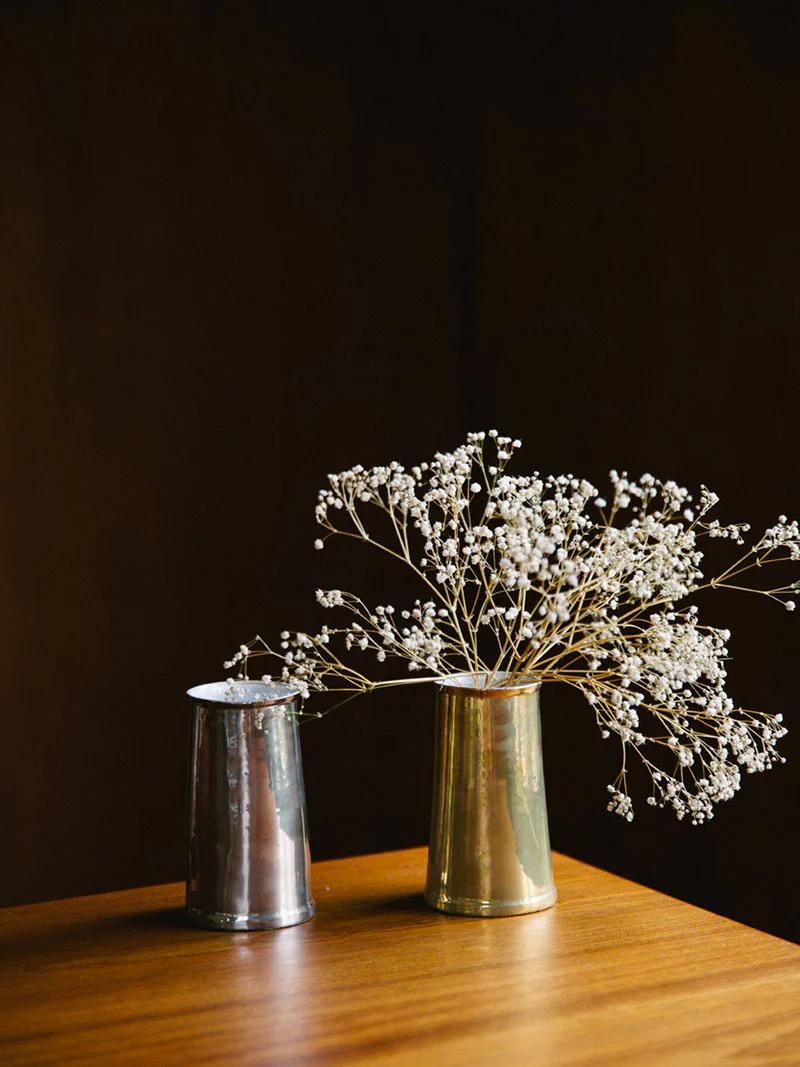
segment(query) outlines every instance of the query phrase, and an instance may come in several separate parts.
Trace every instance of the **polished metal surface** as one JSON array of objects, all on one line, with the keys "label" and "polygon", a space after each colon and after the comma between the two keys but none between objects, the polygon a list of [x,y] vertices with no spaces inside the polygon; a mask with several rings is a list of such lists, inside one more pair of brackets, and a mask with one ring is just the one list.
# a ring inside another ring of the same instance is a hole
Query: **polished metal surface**
[{"label": "polished metal surface", "polygon": [[[477,689],[474,676],[465,675],[444,682],[437,691],[433,811],[425,899],[429,906],[450,913],[485,917],[514,915],[548,908],[555,902],[543,771],[538,683],[520,684],[513,688]],[[503,684],[502,676],[493,680],[497,687]]]},{"label": "polished metal surface", "polygon": [[310,894],[307,819],[298,727],[298,699],[295,690],[279,683],[237,682],[234,691],[225,683],[212,683],[189,690],[192,706],[192,741],[188,827],[187,914],[200,926],[234,931],[282,927],[304,922],[315,914]]}]

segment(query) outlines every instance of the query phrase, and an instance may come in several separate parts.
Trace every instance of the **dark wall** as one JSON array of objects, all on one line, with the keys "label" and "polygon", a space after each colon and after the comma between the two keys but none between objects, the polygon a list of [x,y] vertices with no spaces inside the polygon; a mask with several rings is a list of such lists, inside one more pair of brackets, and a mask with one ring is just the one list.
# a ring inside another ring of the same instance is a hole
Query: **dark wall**
[{"label": "dark wall", "polygon": [[[792,5],[507,5],[446,12],[376,4],[334,12],[325,5],[74,2],[6,5],[0,17],[0,317],[2,408],[4,730],[0,758],[3,857],[2,904],[181,877],[188,685],[219,676],[223,658],[252,633],[305,625],[315,586],[330,583],[405,600],[413,591],[361,552],[312,550],[314,493],[327,472],[358,462],[414,461],[490,425],[523,438],[528,466],[601,478],[611,465],[714,486],[733,517],[763,523],[800,508],[796,471],[800,259],[798,14]],[[799,774],[794,764],[752,780],[709,826],[694,831],[646,808],[630,827],[603,811],[615,762],[580,703],[556,690],[545,692],[548,785],[554,846],[787,937],[800,934],[792,893]],[[364,699],[302,731],[316,857],[420,844],[428,832],[431,695],[415,690]],[[712,600],[711,618],[734,629],[733,689],[741,702],[792,716],[798,622],[758,601]]]}]

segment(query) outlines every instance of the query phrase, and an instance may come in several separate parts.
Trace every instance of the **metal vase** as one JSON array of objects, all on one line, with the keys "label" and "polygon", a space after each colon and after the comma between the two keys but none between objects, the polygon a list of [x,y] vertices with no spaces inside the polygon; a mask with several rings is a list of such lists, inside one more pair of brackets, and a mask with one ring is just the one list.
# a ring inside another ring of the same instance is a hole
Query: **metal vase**
[{"label": "metal vase", "polygon": [[[478,688],[486,679],[467,674],[441,684],[437,692],[433,808],[425,901],[431,907],[448,913],[488,917],[515,915],[546,909],[555,903],[543,769],[538,683],[522,684],[514,688]],[[494,677],[492,684],[502,685],[503,677]]]},{"label": "metal vase", "polygon": [[204,927],[236,931],[283,927],[305,922],[315,914],[309,886],[309,851],[305,797],[298,726],[299,705],[296,691],[285,685],[243,681],[232,686],[222,682],[199,686],[187,691],[192,701],[192,738],[188,825],[187,913],[194,922]]}]

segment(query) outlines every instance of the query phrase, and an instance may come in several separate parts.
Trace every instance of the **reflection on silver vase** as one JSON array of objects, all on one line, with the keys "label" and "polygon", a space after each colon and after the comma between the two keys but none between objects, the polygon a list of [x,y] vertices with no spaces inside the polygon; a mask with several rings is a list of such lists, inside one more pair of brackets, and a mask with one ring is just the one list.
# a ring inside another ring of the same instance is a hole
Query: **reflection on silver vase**
[{"label": "reflection on silver vase", "polygon": [[515,915],[549,908],[555,901],[543,772],[538,683],[517,684],[514,688],[505,688],[502,674],[491,680],[494,688],[478,688],[486,679],[465,674],[440,685],[437,695],[433,811],[425,900],[431,907],[450,913],[485,917]]},{"label": "reflection on silver vase", "polygon": [[305,799],[298,727],[298,702],[295,690],[283,684],[242,681],[233,690],[225,683],[213,683],[188,690],[192,703],[192,744],[188,830],[187,913],[198,925],[225,930],[251,930],[295,925],[311,918],[315,911],[309,888],[309,853]]}]

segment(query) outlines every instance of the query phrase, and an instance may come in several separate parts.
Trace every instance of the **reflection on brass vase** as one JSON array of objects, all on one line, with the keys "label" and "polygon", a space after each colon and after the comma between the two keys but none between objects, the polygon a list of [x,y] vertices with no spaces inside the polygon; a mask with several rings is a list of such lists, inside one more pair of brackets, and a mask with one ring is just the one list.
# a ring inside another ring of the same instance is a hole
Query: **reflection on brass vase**
[{"label": "reflection on brass vase", "polygon": [[192,743],[188,829],[187,913],[200,926],[234,931],[283,927],[305,922],[315,913],[309,886],[309,853],[305,799],[298,726],[298,691],[282,684],[242,681],[232,685],[221,682],[198,686],[188,691],[192,702]]},{"label": "reflection on brass vase", "polygon": [[[555,902],[543,769],[539,701],[540,685],[535,681],[515,684],[513,688],[503,688],[504,676],[462,675],[440,684],[437,694],[433,810],[425,900],[429,906],[449,913],[487,917],[516,915],[548,908]],[[489,681],[492,688],[481,688]]]}]

